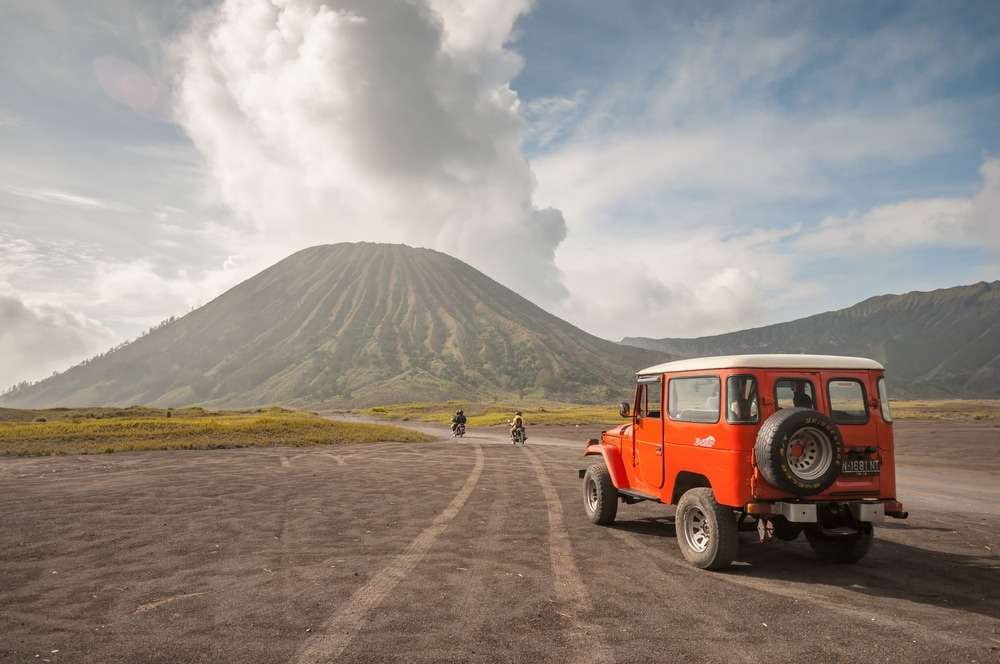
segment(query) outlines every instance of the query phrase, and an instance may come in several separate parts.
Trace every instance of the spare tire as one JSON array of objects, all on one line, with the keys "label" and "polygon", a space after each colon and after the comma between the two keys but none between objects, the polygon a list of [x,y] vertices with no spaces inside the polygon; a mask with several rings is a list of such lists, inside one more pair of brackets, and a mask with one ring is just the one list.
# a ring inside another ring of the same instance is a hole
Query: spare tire
[{"label": "spare tire", "polygon": [[780,410],[766,420],[758,433],[755,448],[755,458],[760,473],[767,482],[777,488],[798,495],[816,494],[830,487],[841,472],[843,449],[843,439],[838,427],[829,417],[818,411],[805,408],[790,408]]}]

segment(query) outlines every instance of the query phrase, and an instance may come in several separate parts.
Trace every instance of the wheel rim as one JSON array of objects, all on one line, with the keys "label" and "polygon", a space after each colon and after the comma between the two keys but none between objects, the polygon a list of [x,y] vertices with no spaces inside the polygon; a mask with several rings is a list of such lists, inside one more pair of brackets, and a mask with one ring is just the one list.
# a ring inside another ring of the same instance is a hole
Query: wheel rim
[{"label": "wheel rim", "polygon": [[711,530],[705,513],[699,508],[695,506],[691,506],[685,511],[683,532],[686,543],[689,548],[699,553],[703,552],[709,547],[711,540]]},{"label": "wheel rim", "polygon": [[804,427],[796,432],[791,439],[785,449],[785,460],[794,475],[803,480],[814,480],[820,477],[828,470],[833,458],[833,445],[828,435],[824,432],[814,427]]},{"label": "wheel rim", "polygon": [[588,482],[587,493],[587,499],[589,508],[592,512],[596,512],[598,508],[599,498],[599,493],[596,480],[592,479]]}]

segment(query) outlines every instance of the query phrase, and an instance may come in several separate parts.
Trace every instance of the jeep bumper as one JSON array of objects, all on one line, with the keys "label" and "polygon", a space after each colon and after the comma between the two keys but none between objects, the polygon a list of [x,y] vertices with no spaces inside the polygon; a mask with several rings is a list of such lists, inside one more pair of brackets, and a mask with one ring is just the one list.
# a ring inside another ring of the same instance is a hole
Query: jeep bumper
[{"label": "jeep bumper", "polygon": [[782,516],[791,523],[817,523],[817,506],[833,503],[847,507],[856,521],[863,522],[882,522],[886,516],[905,519],[909,514],[903,510],[900,502],[892,500],[858,500],[854,501],[840,501],[797,503],[781,501],[768,503],[751,503],[746,506],[746,513],[756,516]]}]

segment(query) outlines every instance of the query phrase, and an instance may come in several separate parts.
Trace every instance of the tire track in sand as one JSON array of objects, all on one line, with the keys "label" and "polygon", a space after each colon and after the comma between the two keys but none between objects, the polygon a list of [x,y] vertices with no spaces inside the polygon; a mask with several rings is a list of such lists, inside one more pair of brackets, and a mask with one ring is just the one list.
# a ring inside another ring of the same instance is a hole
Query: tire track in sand
[{"label": "tire track in sand", "polygon": [[475,444],[476,457],[474,466],[462,487],[445,509],[404,550],[352,595],[345,605],[334,613],[310,638],[292,661],[296,664],[317,664],[334,660],[341,655],[364,625],[367,615],[382,603],[386,597],[412,570],[422,559],[466,503],[480,478],[484,463],[484,456],[481,446]]},{"label": "tire track in sand", "polygon": [[541,486],[547,507],[549,526],[549,546],[556,600],[561,604],[570,623],[570,644],[577,644],[579,648],[573,657],[574,662],[602,663],[614,661],[607,646],[603,628],[598,624],[584,622],[582,615],[592,609],[592,604],[573,556],[571,544],[563,519],[562,505],[557,493],[537,455],[529,449],[523,448],[531,463],[537,479]]},{"label": "tire track in sand", "polygon": [[496,493],[490,501],[486,521],[473,545],[469,557],[472,561],[468,570],[468,578],[456,602],[459,618],[455,623],[455,637],[458,641],[466,635],[478,636],[484,625],[488,625],[490,616],[483,598],[490,596],[486,582],[488,570],[495,561],[490,555],[500,549],[501,526],[507,521],[510,503],[509,485],[495,488]]}]

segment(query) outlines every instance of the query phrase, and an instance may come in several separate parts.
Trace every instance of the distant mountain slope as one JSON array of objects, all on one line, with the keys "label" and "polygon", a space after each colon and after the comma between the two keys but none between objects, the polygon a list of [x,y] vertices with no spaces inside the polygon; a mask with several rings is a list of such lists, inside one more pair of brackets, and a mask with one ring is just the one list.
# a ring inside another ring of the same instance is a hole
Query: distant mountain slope
[{"label": "distant mountain slope", "polygon": [[232,289],[206,305],[105,356],[1,398],[3,405],[29,407],[140,404],[166,406],[205,404],[218,406],[364,404],[473,397],[516,396],[589,401],[617,398],[637,369],[663,359],[665,355],[601,340],[548,313],[464,263],[439,252],[402,246],[364,243],[319,246],[300,251]]},{"label": "distant mountain slope", "polygon": [[1000,285],[999,281],[931,291],[873,297],[854,306],[785,323],[702,338],[686,339],[625,338],[622,343],[682,357],[761,352],[822,353],[873,357],[887,366],[894,396],[929,397],[1000,397]]}]

